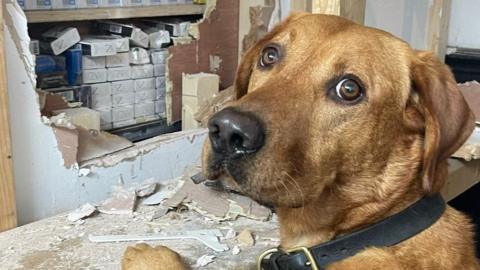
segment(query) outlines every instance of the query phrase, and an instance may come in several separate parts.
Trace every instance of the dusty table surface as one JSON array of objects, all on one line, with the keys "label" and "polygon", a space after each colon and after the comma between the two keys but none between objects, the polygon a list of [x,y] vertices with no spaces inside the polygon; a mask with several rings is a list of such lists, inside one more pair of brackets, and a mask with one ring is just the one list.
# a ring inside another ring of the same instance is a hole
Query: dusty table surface
[{"label": "dusty table surface", "polygon": [[[219,229],[226,235],[227,231],[232,227],[238,234],[244,229],[250,230],[255,236],[256,242],[253,247],[242,246],[236,238],[219,240],[227,244],[231,250],[223,252],[216,252],[196,240],[176,240],[154,241],[146,242],[151,245],[165,245],[176,251],[195,269],[254,269],[257,256],[267,248],[275,247],[279,244],[277,223],[273,221],[265,222],[251,220],[241,217],[234,221],[214,222],[191,210],[180,213],[169,213],[165,216],[152,221],[148,221],[148,214],[155,210],[156,206],[142,206],[132,215],[117,215],[97,214],[85,219],[83,224],[68,221],[65,214],[38,221],[0,234],[0,269],[103,269],[119,269],[122,256],[127,246],[133,245],[137,242],[103,243],[93,243],[88,240],[88,235],[133,234],[140,234],[170,232],[182,230]],[[203,255],[215,255],[214,262],[202,267],[194,267],[195,261]],[[236,255],[232,255],[232,248],[237,245],[241,248],[241,252]]]}]

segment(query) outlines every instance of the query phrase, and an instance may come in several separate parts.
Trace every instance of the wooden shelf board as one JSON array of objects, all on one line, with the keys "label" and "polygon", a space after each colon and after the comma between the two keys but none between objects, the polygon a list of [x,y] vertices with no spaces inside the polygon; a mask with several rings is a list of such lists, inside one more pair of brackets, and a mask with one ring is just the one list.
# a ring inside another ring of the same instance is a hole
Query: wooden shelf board
[{"label": "wooden shelf board", "polygon": [[104,8],[79,9],[63,10],[45,10],[25,11],[26,16],[29,23],[53,22],[70,21],[92,20],[103,19],[120,19],[127,18],[150,17],[170,16],[189,15],[194,15],[203,14],[205,5],[185,4],[178,5],[164,5],[154,6],[132,7]]}]

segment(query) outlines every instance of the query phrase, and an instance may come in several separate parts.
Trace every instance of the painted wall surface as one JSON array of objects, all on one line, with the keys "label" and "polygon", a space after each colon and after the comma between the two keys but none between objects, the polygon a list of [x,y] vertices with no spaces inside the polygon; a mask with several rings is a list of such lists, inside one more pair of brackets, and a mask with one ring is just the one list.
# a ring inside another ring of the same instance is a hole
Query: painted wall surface
[{"label": "painted wall surface", "polygon": [[197,130],[168,140],[159,147],[145,154],[139,155],[132,160],[124,161],[112,167],[91,167],[92,174],[79,178],[77,169],[66,169],[63,165],[63,161],[56,142],[52,129],[42,123],[39,111],[38,97],[34,90],[33,69],[33,58],[28,49],[29,41],[25,16],[17,4],[7,3],[5,13],[5,49],[7,72],[13,158],[19,224],[23,224],[73,209],[87,202],[95,203],[107,198],[112,186],[123,183],[127,186],[153,177],[158,180],[165,180],[179,176],[187,165],[198,164],[202,144],[205,137],[205,131]]},{"label": "painted wall surface", "polygon": [[449,28],[448,45],[454,47],[459,47],[480,49],[480,22],[479,18],[480,10],[480,1],[476,0],[454,0],[452,2]]},{"label": "painted wall surface", "polygon": [[433,2],[430,0],[420,0],[366,0],[365,25],[381,29],[391,33],[398,37],[399,37],[406,41],[415,49],[427,49],[427,42],[426,37],[428,25],[428,16],[429,8]]}]

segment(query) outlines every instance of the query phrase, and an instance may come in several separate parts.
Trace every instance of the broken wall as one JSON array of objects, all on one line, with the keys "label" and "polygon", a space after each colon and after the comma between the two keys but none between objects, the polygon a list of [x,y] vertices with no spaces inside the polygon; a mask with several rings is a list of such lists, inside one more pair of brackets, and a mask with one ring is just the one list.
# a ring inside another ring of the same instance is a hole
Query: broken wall
[{"label": "broken wall", "polygon": [[12,144],[13,160],[19,225],[23,224],[75,208],[86,202],[97,202],[108,197],[112,186],[121,184],[128,185],[153,177],[158,180],[165,180],[179,176],[186,166],[199,162],[200,151],[205,137],[205,131],[199,130],[178,134],[174,134],[145,141],[141,144],[92,163],[88,176],[79,176],[79,168],[66,169],[52,128],[42,123],[37,95],[35,91],[35,85],[33,65],[33,56],[28,49],[29,40],[25,15],[16,2],[6,2],[5,15],[5,48]]},{"label": "broken wall", "polygon": [[172,89],[166,89],[170,92],[171,102],[167,101],[172,109],[171,115],[167,115],[168,119],[172,122],[180,121],[182,110],[182,73],[190,74],[202,72],[218,74],[221,78],[220,89],[223,89],[233,84],[234,77],[238,62],[238,33],[239,1],[235,0],[218,0],[215,5],[214,9],[210,14],[206,15],[204,21],[199,24],[199,38],[188,43],[170,47],[169,52],[171,56],[168,62],[168,71]]}]

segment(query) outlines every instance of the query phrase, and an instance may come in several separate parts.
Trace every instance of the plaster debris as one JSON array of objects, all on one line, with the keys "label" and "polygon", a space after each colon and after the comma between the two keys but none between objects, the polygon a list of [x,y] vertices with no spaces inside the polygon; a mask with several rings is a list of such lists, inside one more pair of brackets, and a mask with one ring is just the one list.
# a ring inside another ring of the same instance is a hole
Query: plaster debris
[{"label": "plaster debris", "polygon": [[147,214],[146,218],[148,221],[152,221],[156,219],[160,218],[164,216],[168,213],[169,209],[168,207],[163,206],[159,205],[156,210],[148,214]]},{"label": "plaster debris", "polygon": [[89,203],[86,203],[79,208],[69,213],[67,217],[68,221],[73,222],[75,222],[91,215],[96,211],[96,207],[93,205]]},{"label": "plaster debris", "polygon": [[80,177],[84,177],[90,175],[91,171],[89,168],[82,168],[78,170],[78,176]]},{"label": "plaster debris", "polygon": [[135,191],[138,197],[145,197],[150,195],[155,191],[157,187],[157,183],[144,183],[136,188],[136,191]]},{"label": "plaster debris", "polygon": [[136,195],[135,191],[127,190],[122,187],[114,187],[114,191],[111,198],[107,199],[98,208],[99,211],[106,214],[133,214],[134,209],[136,200]]},{"label": "plaster debris", "polygon": [[213,262],[215,257],[214,255],[204,255],[197,259],[197,260],[194,266],[195,267],[202,267],[207,265]]},{"label": "plaster debris", "polygon": [[241,251],[240,247],[237,245],[238,246],[234,246],[232,249],[232,254],[234,255],[238,255]]},{"label": "plaster debris", "polygon": [[229,229],[226,234],[225,237],[225,239],[232,239],[236,237],[236,231],[233,229]]},{"label": "plaster debris", "polygon": [[249,230],[245,229],[237,236],[237,239],[242,245],[247,246],[254,246],[255,242],[254,238],[252,234]]},{"label": "plaster debris", "polygon": [[74,129],[76,128],[74,124],[71,123],[70,118],[67,117],[65,113],[60,113],[60,114],[53,116],[49,118],[45,116],[42,116],[42,122],[47,125],[51,126],[53,125],[59,127],[63,127],[69,129]]}]

